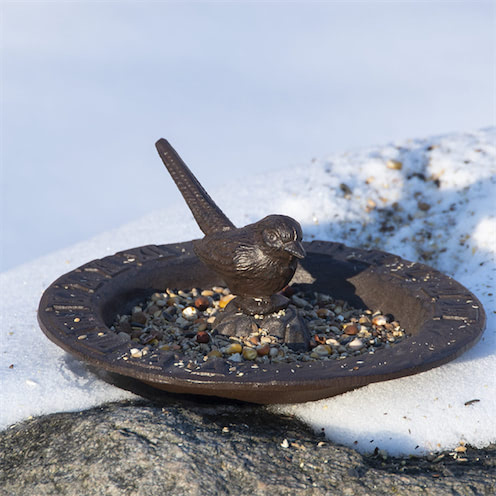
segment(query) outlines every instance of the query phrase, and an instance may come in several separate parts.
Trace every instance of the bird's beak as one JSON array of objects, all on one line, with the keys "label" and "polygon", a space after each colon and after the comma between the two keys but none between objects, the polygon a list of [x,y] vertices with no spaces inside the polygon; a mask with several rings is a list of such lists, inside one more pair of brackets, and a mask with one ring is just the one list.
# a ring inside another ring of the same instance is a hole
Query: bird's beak
[{"label": "bird's beak", "polygon": [[292,255],[300,259],[302,259],[306,256],[306,252],[301,242],[299,241],[290,241],[292,242],[285,243],[284,246],[284,250],[288,252]]}]

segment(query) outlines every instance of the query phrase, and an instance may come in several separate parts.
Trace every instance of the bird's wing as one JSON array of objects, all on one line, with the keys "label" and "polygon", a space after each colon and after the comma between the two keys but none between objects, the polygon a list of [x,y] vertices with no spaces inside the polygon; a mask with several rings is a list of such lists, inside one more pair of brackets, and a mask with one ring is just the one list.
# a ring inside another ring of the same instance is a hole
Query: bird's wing
[{"label": "bird's wing", "polygon": [[163,138],[156,142],[156,147],[163,162],[184,198],[200,228],[206,235],[222,231],[227,231],[235,228],[234,224],[232,223],[214,202],[196,178],[168,141]]},{"label": "bird's wing", "polygon": [[197,256],[208,266],[220,274],[225,277],[230,277],[237,274],[237,267],[233,256],[235,248],[228,240],[219,239],[222,233],[218,233],[218,235],[215,234],[207,236],[205,238],[193,241],[194,250]]}]

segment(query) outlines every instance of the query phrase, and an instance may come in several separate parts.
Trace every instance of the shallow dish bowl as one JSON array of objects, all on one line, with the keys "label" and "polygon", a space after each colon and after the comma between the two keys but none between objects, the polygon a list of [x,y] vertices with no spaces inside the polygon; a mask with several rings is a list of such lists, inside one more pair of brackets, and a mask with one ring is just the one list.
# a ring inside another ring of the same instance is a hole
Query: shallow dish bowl
[{"label": "shallow dish bowl", "polygon": [[333,396],[375,382],[389,380],[422,372],[454,359],[477,342],[485,328],[485,313],[478,299],[458,282],[425,265],[406,261],[394,255],[383,252],[362,250],[331,242],[314,241],[305,245],[307,256],[300,265],[292,282],[349,302],[354,307],[391,313],[406,331],[407,336],[393,347],[340,360],[324,360],[302,363],[287,363],[269,364],[253,368],[253,362],[235,363],[219,358],[209,360],[194,370],[177,367],[181,357],[169,351],[153,351],[139,358],[132,358],[129,352],[137,343],[123,342],[110,328],[117,314],[129,313],[133,306],[144,301],[153,293],[167,288],[188,289],[193,287],[204,288],[223,284],[219,277],[200,262],[193,252],[191,242],[134,248],[86,264],[60,277],[43,293],[37,314],[40,326],[49,339],[80,360],[113,373],[135,378],[157,388],[171,392],[206,395],[237,399],[262,404],[303,402]]}]

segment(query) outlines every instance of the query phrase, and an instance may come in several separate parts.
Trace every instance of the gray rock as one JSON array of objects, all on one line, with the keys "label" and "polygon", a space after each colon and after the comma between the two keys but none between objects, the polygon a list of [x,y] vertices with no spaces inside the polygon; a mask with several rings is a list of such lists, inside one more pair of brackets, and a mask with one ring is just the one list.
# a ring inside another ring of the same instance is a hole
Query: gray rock
[{"label": "gray rock", "polygon": [[297,420],[272,414],[263,407],[211,399],[181,398],[163,395],[159,404],[144,400],[112,404],[78,413],[62,413],[41,417],[18,424],[0,433],[0,495],[39,496],[61,494],[70,496],[115,495],[324,495],[426,495],[439,496],[496,494],[495,445],[486,450],[468,450],[464,456],[468,461],[461,463],[448,454],[437,463],[421,458],[399,459],[377,455],[365,457],[349,448],[335,445],[318,436]]}]

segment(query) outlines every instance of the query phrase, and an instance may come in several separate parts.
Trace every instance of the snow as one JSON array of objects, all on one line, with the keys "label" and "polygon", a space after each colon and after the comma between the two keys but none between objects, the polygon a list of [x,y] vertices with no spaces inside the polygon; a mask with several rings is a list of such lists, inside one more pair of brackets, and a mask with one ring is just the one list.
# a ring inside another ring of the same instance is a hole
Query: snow
[{"label": "snow", "polygon": [[[273,410],[296,415],[332,440],[368,453],[377,447],[393,454],[419,454],[456,447],[461,441],[479,448],[496,441],[494,418],[496,414],[496,306],[494,296],[496,229],[495,207],[496,157],[496,127],[473,132],[406,141],[342,153],[298,167],[237,180],[209,192],[236,225],[245,225],[271,213],[288,214],[301,222],[306,240],[317,239],[339,241],[351,246],[377,248],[397,254],[407,259],[426,263],[457,279],[480,299],[487,313],[487,329],[479,343],[453,362],[422,374],[372,385],[332,398],[304,404],[271,406]],[[47,339],[36,324],[36,309],[43,290],[60,275],[88,261],[134,246],[182,241],[199,237],[200,232],[184,202],[179,201],[124,226],[3,273],[0,277],[2,296],[0,303],[0,376],[2,396],[0,407],[0,427],[5,428],[28,417],[60,411],[77,411],[105,402],[134,397],[129,393],[103,382]],[[401,169],[389,168],[390,160],[401,161]],[[164,184],[171,180],[163,173]]]},{"label": "snow", "polygon": [[180,199],[172,182],[163,181],[153,144],[161,136],[167,138],[193,167],[208,191],[228,178],[241,182],[247,170],[252,174],[306,163],[313,157],[377,143],[495,125],[495,3],[491,1],[266,1],[6,1],[0,1],[1,34],[0,38],[2,118],[0,168],[0,272],[135,219],[158,207]]}]

